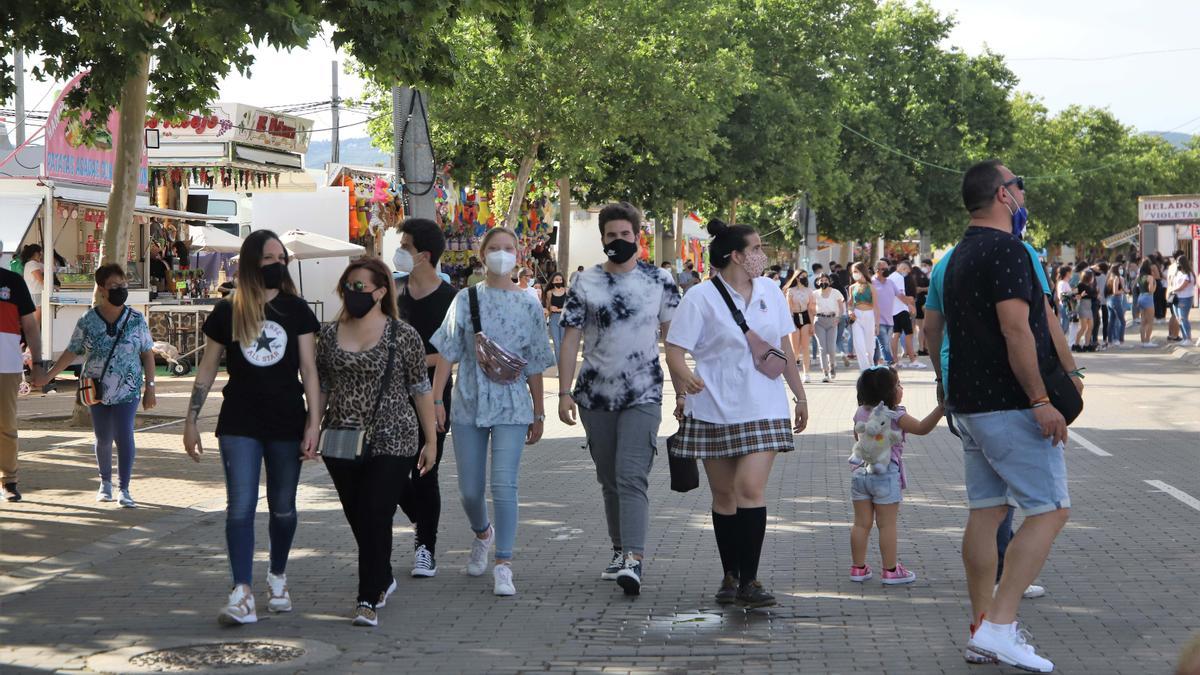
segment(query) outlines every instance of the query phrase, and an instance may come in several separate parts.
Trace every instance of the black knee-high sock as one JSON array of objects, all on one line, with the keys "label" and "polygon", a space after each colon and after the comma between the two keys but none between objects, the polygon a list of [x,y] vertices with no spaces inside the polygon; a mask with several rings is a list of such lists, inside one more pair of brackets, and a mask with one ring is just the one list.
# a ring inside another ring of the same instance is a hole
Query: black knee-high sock
[{"label": "black knee-high sock", "polygon": [[714,511],[712,514],[714,531],[724,573],[739,576],[738,552],[739,546],[738,529],[739,523],[737,515],[723,515]]},{"label": "black knee-high sock", "polygon": [[739,508],[736,515],[738,532],[738,558],[741,574],[739,578],[742,583],[746,583],[757,580],[757,575],[763,541],[765,536],[767,513],[766,506],[754,508]]}]

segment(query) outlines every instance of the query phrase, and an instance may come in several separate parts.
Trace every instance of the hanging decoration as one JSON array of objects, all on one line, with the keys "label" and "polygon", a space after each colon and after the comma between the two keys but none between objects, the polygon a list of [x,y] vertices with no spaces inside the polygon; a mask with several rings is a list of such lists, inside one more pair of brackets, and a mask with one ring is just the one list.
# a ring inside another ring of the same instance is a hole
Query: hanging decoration
[{"label": "hanging decoration", "polygon": [[248,191],[271,187],[278,188],[280,180],[279,172],[221,166],[211,166],[179,167],[162,167],[150,169],[150,187],[155,188],[168,185],[179,188],[186,182],[187,186],[212,189],[217,187],[241,191]]}]

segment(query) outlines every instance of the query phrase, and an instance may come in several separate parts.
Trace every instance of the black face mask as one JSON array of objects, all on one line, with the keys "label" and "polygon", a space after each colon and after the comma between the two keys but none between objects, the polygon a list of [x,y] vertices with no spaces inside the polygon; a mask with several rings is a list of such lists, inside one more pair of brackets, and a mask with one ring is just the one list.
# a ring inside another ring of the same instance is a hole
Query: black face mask
[{"label": "black face mask", "polygon": [[559,281],[556,281],[551,284],[552,289],[553,288],[559,288],[563,286],[563,283]]},{"label": "black face mask", "polygon": [[264,287],[268,289],[277,289],[281,288],[285,268],[282,263],[273,263],[261,267],[260,272],[263,279]]},{"label": "black face mask", "polygon": [[622,239],[616,239],[609,243],[605,248],[605,253],[609,260],[615,264],[624,264],[634,256],[638,251],[638,244]]},{"label": "black face mask", "polygon": [[128,289],[123,287],[108,289],[107,295],[109,303],[115,306],[119,306],[124,305],[128,298]]},{"label": "black face mask", "polygon": [[377,302],[371,292],[345,290],[343,299],[345,308],[348,314],[354,318],[358,319],[363,317],[370,312]]},{"label": "black face mask", "polygon": [[798,279],[799,284],[806,287],[809,285],[809,280],[807,276],[800,276]]}]

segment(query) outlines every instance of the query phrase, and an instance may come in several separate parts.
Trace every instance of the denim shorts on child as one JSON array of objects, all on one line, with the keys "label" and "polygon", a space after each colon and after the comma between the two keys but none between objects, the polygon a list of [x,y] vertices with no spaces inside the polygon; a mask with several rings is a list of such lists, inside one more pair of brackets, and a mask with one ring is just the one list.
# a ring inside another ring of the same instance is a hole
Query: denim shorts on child
[{"label": "denim shorts on child", "polygon": [[961,434],[964,451],[965,484],[970,509],[988,508],[1013,503],[1020,508],[1024,516],[1032,516],[1070,507],[1063,445],[1054,445],[1050,438],[1044,437],[1031,409],[954,415],[954,421]]},{"label": "denim shorts on child", "polygon": [[861,501],[868,500],[878,505],[897,504],[901,502],[901,492],[899,466],[893,462],[888,465],[886,472],[881,474],[870,473],[863,469],[856,469],[852,472],[851,491],[851,501]]}]

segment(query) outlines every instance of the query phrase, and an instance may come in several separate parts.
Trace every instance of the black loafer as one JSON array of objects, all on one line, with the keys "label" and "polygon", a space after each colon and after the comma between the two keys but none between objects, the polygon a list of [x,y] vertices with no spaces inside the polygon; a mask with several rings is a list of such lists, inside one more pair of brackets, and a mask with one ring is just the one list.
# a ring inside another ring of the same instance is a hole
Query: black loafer
[{"label": "black loafer", "polygon": [[777,604],[775,597],[766,591],[763,587],[761,583],[756,580],[745,584],[741,585],[737,592],[737,603],[744,608],[753,609],[773,606]]},{"label": "black loafer", "polygon": [[21,501],[22,497],[19,491],[16,483],[4,483],[2,493],[4,501],[14,502]]}]

